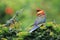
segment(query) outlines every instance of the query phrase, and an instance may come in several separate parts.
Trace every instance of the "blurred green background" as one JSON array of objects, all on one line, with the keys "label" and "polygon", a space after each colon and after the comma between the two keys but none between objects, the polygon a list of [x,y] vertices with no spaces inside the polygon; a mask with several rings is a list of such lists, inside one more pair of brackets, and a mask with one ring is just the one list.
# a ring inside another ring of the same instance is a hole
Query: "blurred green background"
[{"label": "blurred green background", "polygon": [[[10,26],[15,28],[16,27],[17,30],[22,31],[22,32],[19,34],[17,32],[18,36],[20,35],[21,37],[24,36],[26,34],[28,35],[27,33],[24,32],[28,32],[32,27],[30,27],[34,22],[36,18],[36,9],[39,8],[45,11],[46,15],[47,18],[46,19],[47,19],[47,27],[49,25],[50,26],[54,25],[51,23],[51,25],[48,23],[54,20],[56,21],[56,24],[60,24],[60,0],[0,0],[0,24],[3,24],[6,23],[6,21],[13,17],[12,16],[16,13],[16,11],[18,11],[23,8],[25,10],[22,12],[23,13],[18,15],[17,20],[19,20],[19,22],[15,24],[12,24],[12,26]],[[6,8],[9,7],[13,9],[13,11],[14,11],[12,15],[6,14],[5,10]],[[59,32],[59,35],[60,35],[60,27],[59,27],[60,25],[58,25],[56,26],[55,24],[53,27],[56,31],[55,32],[57,31],[57,33]],[[2,29],[1,29],[1,27],[0,27],[0,33],[3,33],[1,30],[5,30],[5,31],[8,31],[8,28],[7,27],[2,27]],[[40,33],[44,31],[41,31]],[[39,34],[38,32],[37,33]],[[4,28],[6,28],[4,29]],[[10,38],[10,39],[12,39]],[[1,26],[1,25],[0,26]],[[45,25],[44,25],[45,26]],[[47,28],[48,29],[48,28]],[[14,29],[13,30],[14,30]],[[5,33],[4,33],[5,34]],[[20,34],[21,34],[21,35]],[[46,36],[45,36],[46,37]],[[40,39],[40,38],[39,38]],[[14,40],[15,40],[15,39]]]},{"label": "blurred green background", "polygon": [[[56,21],[56,23],[60,23],[60,0],[0,0],[0,14],[2,14],[1,9],[4,9],[4,7],[6,7],[7,6],[10,7],[14,9],[14,14],[17,10],[20,10],[21,8],[24,8],[24,11],[23,11],[22,15],[20,15],[21,17],[19,17],[20,20],[22,24],[23,24],[24,26],[28,26],[29,24],[33,24],[34,21],[36,17],[36,10],[37,8],[40,8],[40,9],[44,10],[47,16],[47,21],[49,22],[49,21],[52,21],[55,20]],[[1,20],[5,21],[11,17],[9,15],[6,15],[5,17],[3,17],[3,20],[2,17],[0,17],[0,22]],[[6,19],[6,20],[4,20],[4,18]],[[5,6],[4,6],[5,5]],[[4,11],[4,10],[3,10]],[[1,16],[1,15],[0,16]],[[4,15],[3,15],[4,16]]]}]

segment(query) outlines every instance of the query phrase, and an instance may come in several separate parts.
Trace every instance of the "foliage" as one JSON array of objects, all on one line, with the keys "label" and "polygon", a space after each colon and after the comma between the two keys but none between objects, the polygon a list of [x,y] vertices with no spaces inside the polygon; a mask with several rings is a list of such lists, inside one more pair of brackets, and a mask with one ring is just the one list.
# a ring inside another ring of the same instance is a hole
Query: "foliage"
[{"label": "foliage", "polygon": [[[53,22],[48,22],[47,21],[46,25],[42,26],[31,33],[29,33],[27,29],[27,31],[21,31],[16,29],[15,27],[11,30],[10,31],[8,27],[2,27],[1,25],[0,29],[1,27],[0,32],[0,39],[2,39],[6,38],[8,40],[15,40],[13,39],[20,40],[59,40],[60,38],[59,39],[60,35],[59,37],[60,33],[59,27],[58,27],[59,25],[57,23],[56,25],[54,23],[53,25]],[[58,25],[57,28],[54,27]],[[51,23],[52,23],[52,26],[51,24]],[[18,25],[17,24],[17,26],[18,26]],[[57,31],[57,29],[58,29],[58,30]]]},{"label": "foliage", "polygon": [[[60,0],[0,0],[0,40],[60,40],[60,23],[59,25],[60,22],[60,18],[59,20],[60,16]],[[34,26],[31,27],[31,26],[34,22],[36,17],[36,8],[38,8],[43,9],[46,13],[47,17],[47,21],[45,25],[39,28],[30,34],[28,31]],[[17,13],[15,12],[21,9],[22,7],[24,10],[22,14],[18,14],[20,15],[17,17],[18,22],[16,22],[16,23],[11,25],[7,27],[5,27],[1,26],[5,23],[6,23],[6,21],[10,19],[13,15],[9,15],[5,13],[5,9],[6,7],[10,7],[13,8],[14,13],[13,14]],[[54,21],[55,19],[55,23],[53,23],[53,19]],[[12,28],[12,30],[8,30],[11,28]],[[51,21],[52,21],[52,22],[48,22]]]},{"label": "foliage", "polygon": [[7,5],[1,2],[0,5],[0,23],[3,24],[10,18],[11,18],[11,16],[5,13],[6,6]]}]

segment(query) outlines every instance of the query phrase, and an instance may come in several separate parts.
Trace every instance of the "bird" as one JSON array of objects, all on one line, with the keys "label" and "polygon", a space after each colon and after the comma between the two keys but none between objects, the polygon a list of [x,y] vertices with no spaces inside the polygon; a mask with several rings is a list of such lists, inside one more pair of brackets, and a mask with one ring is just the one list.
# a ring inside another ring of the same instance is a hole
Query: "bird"
[{"label": "bird", "polygon": [[16,17],[18,17],[18,15],[23,14],[21,13],[25,10],[23,9],[21,9],[17,11],[16,10],[16,14],[12,16],[12,18],[8,20],[7,21],[5,24],[5,26],[11,26],[9,25],[16,23],[14,22],[18,21]]},{"label": "bird", "polygon": [[36,29],[40,27],[40,26],[37,25],[42,24],[43,25],[46,21],[46,15],[44,11],[45,10],[37,9],[36,12],[37,17],[33,25],[33,27],[30,31],[29,29],[29,33],[31,33],[36,30]]}]

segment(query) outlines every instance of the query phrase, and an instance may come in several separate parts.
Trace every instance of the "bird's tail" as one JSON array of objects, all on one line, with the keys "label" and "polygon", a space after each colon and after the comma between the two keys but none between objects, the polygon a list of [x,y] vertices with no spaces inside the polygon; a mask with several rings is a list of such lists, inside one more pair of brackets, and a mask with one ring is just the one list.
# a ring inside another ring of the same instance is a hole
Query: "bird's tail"
[{"label": "bird's tail", "polygon": [[37,27],[35,24],[34,27],[28,32],[31,33],[37,29],[38,28],[39,28],[38,24]]}]

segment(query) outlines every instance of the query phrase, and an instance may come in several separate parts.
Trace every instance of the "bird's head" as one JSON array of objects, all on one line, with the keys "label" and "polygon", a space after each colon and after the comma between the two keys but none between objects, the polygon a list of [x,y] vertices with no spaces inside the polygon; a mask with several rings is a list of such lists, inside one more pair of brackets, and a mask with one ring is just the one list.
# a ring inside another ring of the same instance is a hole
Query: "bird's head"
[{"label": "bird's head", "polygon": [[41,15],[45,15],[44,11],[40,9],[35,10],[37,11],[37,16]]},{"label": "bird's head", "polygon": [[14,10],[12,9],[14,8],[6,7],[5,12],[6,14],[11,15],[12,15]]}]

